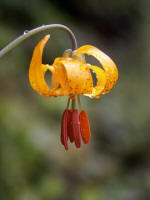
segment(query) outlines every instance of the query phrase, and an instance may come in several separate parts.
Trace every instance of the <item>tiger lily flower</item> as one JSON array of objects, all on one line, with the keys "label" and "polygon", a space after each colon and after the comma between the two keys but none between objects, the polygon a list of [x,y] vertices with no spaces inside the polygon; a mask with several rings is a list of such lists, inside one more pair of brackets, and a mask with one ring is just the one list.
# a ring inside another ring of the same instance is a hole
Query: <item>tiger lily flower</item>
[{"label": "tiger lily flower", "polygon": [[[90,127],[88,117],[85,111],[83,110],[79,113],[75,105],[75,98],[77,95],[79,105],[80,107],[79,95],[83,95],[88,96],[92,98],[99,98],[103,94],[109,93],[112,88],[115,84],[118,78],[118,72],[117,68],[115,64],[111,59],[111,58],[95,47],[90,45],[85,45],[72,52],[65,54],[65,52],[63,57],[59,57],[55,59],[53,65],[42,64],[42,58],[43,50],[47,42],[51,35],[46,35],[37,45],[34,50],[29,70],[29,80],[31,85],[34,90],[46,97],[55,97],[67,95],[69,100],[67,107],[64,112],[62,118],[61,130],[61,134],[60,139],[66,150],[68,150],[68,138],[72,142],[74,142],[76,147],[80,149],[81,143],[81,138],[86,145],[90,140]],[[84,54],[90,55],[96,58],[100,63],[102,68],[85,63]],[[49,88],[45,80],[45,74],[48,69],[52,74],[52,89]],[[91,71],[95,73],[97,78],[96,86],[94,86]],[[72,100],[72,107],[73,108],[69,109],[69,104]]]}]

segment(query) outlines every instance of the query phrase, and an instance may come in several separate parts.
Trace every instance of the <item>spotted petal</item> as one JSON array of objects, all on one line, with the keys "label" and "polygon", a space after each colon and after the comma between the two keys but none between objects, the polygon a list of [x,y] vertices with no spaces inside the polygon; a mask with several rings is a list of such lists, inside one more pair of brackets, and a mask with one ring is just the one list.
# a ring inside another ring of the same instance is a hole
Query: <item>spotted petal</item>
[{"label": "spotted petal", "polygon": [[29,80],[32,87],[35,90],[39,93],[45,95],[43,96],[48,97],[52,95],[53,95],[53,90],[50,89],[47,84],[44,78],[45,72],[48,70],[53,71],[53,67],[48,65],[43,65],[42,63],[42,59],[43,49],[46,43],[50,37],[50,35],[46,35],[37,45],[34,50],[32,58],[30,65],[29,72]]},{"label": "spotted petal", "polygon": [[106,75],[103,69],[100,68],[100,67],[89,65],[89,68],[93,70],[92,71],[96,74],[97,79],[97,83],[95,87],[93,87],[92,93],[89,95],[88,96],[93,98],[93,97],[97,98],[101,97],[100,96],[104,91],[107,79],[106,81]]},{"label": "spotted petal", "polygon": [[106,84],[104,89],[103,94],[108,93],[110,90],[115,84],[118,78],[118,72],[117,68],[115,64],[110,57],[109,57],[101,51],[95,47],[90,45],[85,45],[83,46],[76,50],[77,51],[73,54],[75,55],[86,54],[94,56],[100,63],[102,66],[106,74],[106,80],[107,78]]},{"label": "spotted petal", "polygon": [[67,89],[68,93],[68,95],[75,94],[90,94],[92,90],[93,84],[92,78],[88,65],[86,64],[81,61],[74,58],[67,58],[63,57],[61,58],[56,58],[54,62],[53,66],[55,66],[55,70],[57,70],[58,66],[60,65],[64,67],[66,72],[66,79],[67,77],[65,88]]}]

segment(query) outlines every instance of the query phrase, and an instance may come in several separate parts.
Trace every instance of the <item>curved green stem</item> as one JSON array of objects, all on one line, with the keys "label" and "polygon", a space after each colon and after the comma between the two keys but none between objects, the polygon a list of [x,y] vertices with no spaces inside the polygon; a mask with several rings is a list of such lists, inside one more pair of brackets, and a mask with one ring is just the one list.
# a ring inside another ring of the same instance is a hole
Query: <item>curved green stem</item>
[{"label": "curved green stem", "polygon": [[77,42],[75,36],[71,30],[66,26],[59,24],[51,24],[49,25],[44,25],[37,28],[33,29],[29,31],[26,31],[22,34],[24,35],[19,36],[18,38],[11,42],[5,47],[0,51],[0,58],[10,51],[15,47],[25,40],[26,39],[35,34],[40,32],[45,31],[49,29],[55,29],[53,28],[61,29],[67,32],[69,35],[71,39],[72,43],[72,48],[73,50],[77,49]]}]

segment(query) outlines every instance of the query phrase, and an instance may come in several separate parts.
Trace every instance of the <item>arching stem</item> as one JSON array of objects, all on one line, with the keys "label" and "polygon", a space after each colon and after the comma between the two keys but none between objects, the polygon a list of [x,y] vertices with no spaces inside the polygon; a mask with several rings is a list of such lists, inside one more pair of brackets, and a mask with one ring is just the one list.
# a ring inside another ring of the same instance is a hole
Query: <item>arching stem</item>
[{"label": "arching stem", "polygon": [[72,43],[72,50],[78,49],[77,48],[77,43],[76,38],[72,31],[66,26],[59,24],[51,24],[49,25],[44,25],[37,28],[33,29],[29,31],[25,31],[23,34],[23,35],[20,36],[11,42],[5,47],[0,51],[0,58],[6,54],[26,39],[32,36],[33,35],[38,33],[44,31],[51,29],[61,29],[67,32],[69,35],[71,39]]}]

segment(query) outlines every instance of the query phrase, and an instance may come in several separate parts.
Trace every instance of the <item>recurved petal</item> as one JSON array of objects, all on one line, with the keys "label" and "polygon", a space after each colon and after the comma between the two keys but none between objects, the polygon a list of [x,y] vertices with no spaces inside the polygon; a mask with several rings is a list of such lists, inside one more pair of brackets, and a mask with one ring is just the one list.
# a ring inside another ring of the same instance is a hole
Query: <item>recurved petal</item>
[{"label": "recurved petal", "polygon": [[48,70],[52,71],[53,69],[53,67],[48,65],[43,65],[42,63],[42,59],[43,49],[45,45],[50,37],[50,35],[46,35],[37,45],[34,50],[32,58],[30,65],[29,72],[29,80],[32,87],[35,90],[39,93],[47,97],[51,96],[53,94],[53,90],[50,90],[50,89],[47,84],[44,78],[45,72]]},{"label": "recurved petal", "polygon": [[99,98],[100,96],[104,91],[107,79],[106,80],[106,75],[103,69],[100,68],[100,67],[89,65],[89,68],[92,69],[93,72],[95,72],[97,79],[97,83],[95,87],[93,87],[92,93],[89,95],[88,96],[92,97]]},{"label": "recurved petal", "polygon": [[57,65],[53,65],[55,70],[54,71],[52,77],[52,87],[56,89],[61,86],[61,87],[63,90],[66,86],[66,80],[67,78],[66,71],[63,65],[58,63]]},{"label": "recurved petal", "polygon": [[66,76],[65,87],[67,89],[68,93],[68,95],[71,94],[90,94],[92,90],[93,84],[93,82],[91,74],[89,69],[87,65],[79,60],[78,60],[74,58],[67,58],[64,57],[60,58],[56,58],[54,62],[53,66],[55,66],[55,70],[56,70],[58,66],[63,66],[66,72],[64,77]]},{"label": "recurved petal", "polygon": [[95,47],[90,45],[85,45],[76,50],[76,53],[75,51],[74,55],[85,54],[91,55],[95,57],[100,63],[104,69],[106,73],[106,77],[107,79],[104,91],[102,92],[104,93],[108,93],[110,90],[115,84],[118,78],[118,72],[117,68],[115,64],[110,57],[109,57],[101,51]]}]

